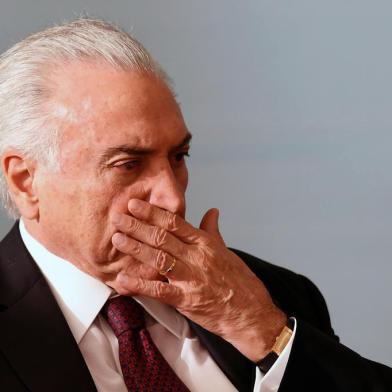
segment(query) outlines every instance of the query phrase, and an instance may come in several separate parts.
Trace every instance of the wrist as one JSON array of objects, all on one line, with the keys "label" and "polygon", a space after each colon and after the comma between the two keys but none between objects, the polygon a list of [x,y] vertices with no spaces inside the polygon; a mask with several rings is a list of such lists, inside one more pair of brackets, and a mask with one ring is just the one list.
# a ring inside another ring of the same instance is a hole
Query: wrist
[{"label": "wrist", "polygon": [[295,323],[294,319],[288,319],[287,323],[279,335],[275,340],[275,342],[270,352],[263,358],[256,362],[256,364],[263,373],[267,373],[281,355],[289,343],[292,337],[294,329]]},{"label": "wrist", "polygon": [[255,321],[250,323],[242,329],[241,336],[237,339],[230,339],[229,341],[245,356],[250,360],[255,363],[266,357],[273,347],[276,341],[276,339],[280,334],[286,325],[288,319],[284,312],[277,308],[275,308],[267,313],[259,316]]}]

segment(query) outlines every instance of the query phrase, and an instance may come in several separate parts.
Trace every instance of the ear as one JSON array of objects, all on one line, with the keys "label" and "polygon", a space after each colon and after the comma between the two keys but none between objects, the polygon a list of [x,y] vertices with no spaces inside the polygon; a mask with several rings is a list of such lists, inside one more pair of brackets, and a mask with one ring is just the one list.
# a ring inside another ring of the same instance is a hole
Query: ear
[{"label": "ear", "polygon": [[22,217],[29,219],[37,219],[39,216],[38,199],[34,187],[34,181],[35,165],[32,161],[27,159],[23,155],[16,151],[7,151],[2,157],[1,161],[3,172],[6,178],[10,194]]}]

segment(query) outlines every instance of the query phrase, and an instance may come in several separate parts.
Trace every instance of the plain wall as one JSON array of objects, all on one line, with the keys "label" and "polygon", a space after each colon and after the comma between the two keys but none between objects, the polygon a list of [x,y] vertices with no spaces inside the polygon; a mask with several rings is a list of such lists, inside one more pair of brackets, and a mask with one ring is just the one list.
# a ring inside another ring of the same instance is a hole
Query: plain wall
[{"label": "plain wall", "polygon": [[[37,0],[33,1],[0,1],[0,51],[4,50],[28,34],[86,11],[92,16],[108,18],[133,33],[153,54],[173,78],[188,126],[195,136],[190,161],[190,185],[188,193],[188,218],[197,225],[203,212],[213,206],[221,209],[221,229],[228,244],[306,275],[317,284],[325,296],[331,312],[333,324],[343,343],[367,357],[392,365],[392,340],[390,334],[392,315],[391,211],[392,189],[390,170],[392,162],[391,102],[392,68],[391,42],[392,30],[392,3],[388,1],[332,0],[261,1],[197,0],[134,1],[72,0],[63,1]],[[0,235],[4,236],[11,224],[4,212],[1,216]]]}]

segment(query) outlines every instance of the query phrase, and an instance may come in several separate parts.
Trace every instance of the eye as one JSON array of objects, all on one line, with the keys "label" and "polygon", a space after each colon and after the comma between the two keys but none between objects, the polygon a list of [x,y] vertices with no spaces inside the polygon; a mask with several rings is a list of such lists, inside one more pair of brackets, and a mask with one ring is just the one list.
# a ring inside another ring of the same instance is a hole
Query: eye
[{"label": "eye", "polygon": [[129,161],[124,161],[116,162],[113,166],[113,167],[126,170],[131,170],[140,165],[140,161],[136,160],[127,160]]},{"label": "eye", "polygon": [[183,161],[185,157],[190,157],[189,151],[185,151],[175,154],[174,159],[178,162],[179,162]]}]

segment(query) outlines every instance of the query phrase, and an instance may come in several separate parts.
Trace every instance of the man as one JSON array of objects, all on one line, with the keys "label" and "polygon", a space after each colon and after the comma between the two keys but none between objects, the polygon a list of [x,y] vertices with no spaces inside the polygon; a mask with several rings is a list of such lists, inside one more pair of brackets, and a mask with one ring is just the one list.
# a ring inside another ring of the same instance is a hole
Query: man
[{"label": "man", "polygon": [[218,229],[218,210],[212,209],[205,214],[198,230],[185,221],[185,193],[188,177],[185,161],[191,139],[165,74],[140,44],[109,23],[91,20],[78,20],[36,34],[17,44],[5,53],[0,60],[0,149],[3,175],[1,187],[6,208],[21,220],[2,242],[0,248],[0,388],[6,391],[91,391],[183,391],[277,391],[388,391],[392,382],[392,369],[364,359],[339,343],[332,330],[325,302],[315,286],[306,278],[226,247]]}]

